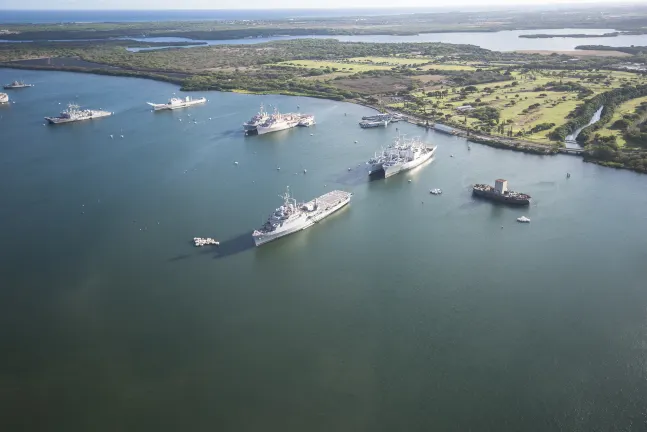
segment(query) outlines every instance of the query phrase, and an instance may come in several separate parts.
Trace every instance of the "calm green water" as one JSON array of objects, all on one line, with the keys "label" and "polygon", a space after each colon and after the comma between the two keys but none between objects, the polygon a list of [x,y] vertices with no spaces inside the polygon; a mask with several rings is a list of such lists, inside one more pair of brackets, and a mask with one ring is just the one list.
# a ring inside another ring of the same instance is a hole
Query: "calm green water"
[{"label": "calm green water", "polygon": [[[178,88],[153,81],[74,74],[0,70],[0,83],[21,78],[37,87],[9,94],[16,103],[0,108],[0,346],[0,429],[10,431],[213,431],[347,431],[514,430],[537,431],[645,430],[647,400],[647,177],[586,164],[574,156],[540,157],[493,149],[431,132],[424,137],[440,147],[433,163],[387,180],[368,181],[357,166],[393,138],[396,129],[361,130],[356,122],[371,110],[348,104],[303,98],[207,93],[208,104],[182,111],[151,113],[144,102],[166,100]],[[277,196],[288,185],[304,201],[337,187],[354,192],[351,206],[307,231],[255,249],[249,235],[281,201]],[[260,102],[316,114],[318,125],[259,137],[242,137],[239,126],[255,112]],[[472,199],[468,186],[475,182],[489,182],[506,177],[513,188],[533,195],[530,209],[507,208]],[[112,118],[54,127],[43,126],[43,116],[55,114],[68,100],[116,112]],[[220,249],[194,248],[188,241],[195,236],[214,236],[222,242]],[[403,133],[426,134],[410,125],[397,125]],[[529,225],[515,223],[520,214],[533,218]],[[428,190],[442,187],[443,196],[430,196]]]}]

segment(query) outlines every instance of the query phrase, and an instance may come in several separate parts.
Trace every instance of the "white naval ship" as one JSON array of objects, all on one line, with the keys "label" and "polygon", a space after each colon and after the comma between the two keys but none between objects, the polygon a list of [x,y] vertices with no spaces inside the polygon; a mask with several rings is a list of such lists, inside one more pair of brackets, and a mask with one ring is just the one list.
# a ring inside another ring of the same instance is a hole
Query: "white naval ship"
[{"label": "white naval ship", "polygon": [[155,111],[164,110],[171,110],[188,107],[194,105],[206,103],[206,98],[202,97],[197,99],[191,99],[188,95],[185,99],[172,97],[167,103],[163,104],[159,104],[155,103],[147,102],[148,105],[152,106]]},{"label": "white naval ship", "polygon": [[256,131],[258,126],[264,123],[269,119],[269,115],[264,109],[263,103],[260,106],[259,112],[253,116],[250,120],[243,124],[244,131],[247,132]]},{"label": "white naval ship", "polygon": [[432,158],[438,146],[428,147],[423,143],[416,140],[407,148],[399,150],[398,157],[392,159],[383,164],[383,168],[386,178],[404,171],[412,169],[420,165],[426,161]]},{"label": "white naval ship", "polygon": [[4,89],[18,89],[32,87],[34,86],[31,84],[27,84],[22,81],[14,81],[10,84],[3,85]]},{"label": "white naval ship", "polygon": [[256,131],[260,135],[292,128],[298,126],[301,119],[301,115],[291,113],[285,114],[281,114],[276,108],[274,112],[264,123],[257,126]]},{"label": "white naval ship", "polygon": [[254,231],[252,235],[256,246],[275,240],[279,238],[308,228],[333,213],[340,209],[350,202],[352,194],[348,192],[337,190],[327,193],[306,203],[299,204],[291,195],[288,187],[286,193],[280,197],[283,198],[283,205],[276,209],[269,217],[265,224],[259,229]]},{"label": "white naval ship", "polygon": [[417,166],[430,159],[435,153],[437,146],[429,147],[422,143],[419,138],[408,140],[399,136],[393,145],[389,146],[378,155],[376,155],[367,162],[369,166],[369,175],[378,171],[383,170],[386,178],[403,171],[409,170]]},{"label": "white naval ship", "polygon": [[59,116],[55,117],[44,117],[51,124],[58,124],[79,121],[110,116],[113,113],[106,111],[82,109],[76,104],[68,104],[67,109],[61,112]]},{"label": "white naval ship", "polygon": [[0,104],[8,103],[9,102],[9,98],[8,94],[4,93],[0,93]]}]

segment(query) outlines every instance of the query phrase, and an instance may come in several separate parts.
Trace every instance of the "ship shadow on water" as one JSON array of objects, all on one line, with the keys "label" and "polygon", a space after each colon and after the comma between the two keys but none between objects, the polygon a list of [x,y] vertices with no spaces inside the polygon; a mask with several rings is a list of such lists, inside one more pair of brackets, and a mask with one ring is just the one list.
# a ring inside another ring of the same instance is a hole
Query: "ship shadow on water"
[{"label": "ship shadow on water", "polygon": [[252,236],[252,231],[244,233],[225,241],[220,241],[219,246],[210,245],[199,248],[195,248],[193,241],[187,242],[195,249],[200,249],[196,253],[181,254],[167,260],[170,262],[174,262],[188,259],[197,255],[203,256],[210,255],[215,259],[219,259],[235,255],[237,254],[254,248],[255,246]]},{"label": "ship shadow on water", "polygon": [[200,252],[201,255],[212,255],[214,259],[219,259],[229,257],[254,248],[256,248],[252,236],[252,230],[227,240],[221,241],[218,246],[214,246]]},{"label": "ship shadow on water", "polygon": [[350,170],[345,172],[334,179],[335,182],[343,185],[350,186],[354,186],[368,182],[376,180],[384,179],[384,171],[380,170],[369,175],[364,167],[360,166],[361,167],[355,167]]}]

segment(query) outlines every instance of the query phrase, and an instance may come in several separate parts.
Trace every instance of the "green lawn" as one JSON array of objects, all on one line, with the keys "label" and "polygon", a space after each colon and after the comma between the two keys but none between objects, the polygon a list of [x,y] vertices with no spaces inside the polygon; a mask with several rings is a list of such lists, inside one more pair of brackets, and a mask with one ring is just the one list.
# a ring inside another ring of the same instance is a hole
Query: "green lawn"
[{"label": "green lawn", "polygon": [[388,66],[369,64],[350,63],[312,60],[294,60],[278,63],[275,65],[284,66],[299,67],[313,69],[331,68],[336,68],[340,71],[359,72],[363,72],[373,70],[390,70],[393,66]]},{"label": "green lawn", "polygon": [[348,59],[348,61],[356,63],[369,63],[378,64],[395,65],[393,66],[402,65],[408,65],[406,64],[417,65],[427,63],[431,60],[430,59],[420,58],[393,57],[392,57],[356,57]]},{"label": "green lawn", "polygon": [[462,70],[467,71],[473,71],[477,69],[476,67],[468,65],[462,64],[433,64],[431,65],[426,65],[421,68],[424,70],[445,70],[458,71]]}]

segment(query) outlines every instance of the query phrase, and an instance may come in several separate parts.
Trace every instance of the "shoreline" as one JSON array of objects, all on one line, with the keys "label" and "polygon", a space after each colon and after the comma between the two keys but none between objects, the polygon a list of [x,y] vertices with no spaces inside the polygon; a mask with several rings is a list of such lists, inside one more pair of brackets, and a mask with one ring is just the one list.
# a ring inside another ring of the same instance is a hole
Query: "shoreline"
[{"label": "shoreline", "polygon": [[[632,168],[590,158],[585,149],[568,149],[562,146],[555,145],[551,146],[533,143],[521,140],[507,139],[482,133],[476,134],[452,125],[448,125],[457,132],[455,136],[463,138],[470,142],[500,149],[526,153],[541,156],[553,156],[559,154],[563,154],[583,157],[583,161],[596,164],[610,168],[623,169],[643,174],[647,173]],[[203,91],[200,89],[182,90],[184,78],[170,76],[163,73],[150,73],[139,70],[129,70],[106,65],[106,69],[90,69],[79,67],[67,67],[14,64],[0,63],[0,68],[32,70],[41,71],[51,71],[85,73],[100,75],[148,79],[176,84],[180,86],[181,91]],[[408,123],[427,129],[432,129],[435,122],[420,118],[402,111],[394,109],[389,109],[385,112],[401,114],[409,118]],[[335,101],[334,99],[322,97],[318,95],[298,94],[291,92],[273,92],[269,93],[257,92],[243,92],[249,94],[272,94],[290,96],[310,97]],[[382,112],[381,108],[353,99],[347,99],[346,102],[370,108],[378,112]],[[204,89],[204,91],[224,91]]]}]

